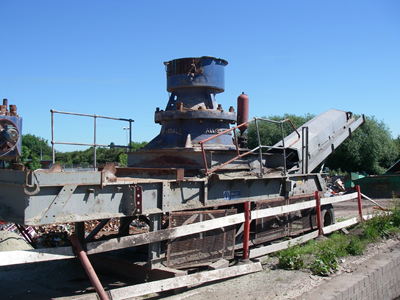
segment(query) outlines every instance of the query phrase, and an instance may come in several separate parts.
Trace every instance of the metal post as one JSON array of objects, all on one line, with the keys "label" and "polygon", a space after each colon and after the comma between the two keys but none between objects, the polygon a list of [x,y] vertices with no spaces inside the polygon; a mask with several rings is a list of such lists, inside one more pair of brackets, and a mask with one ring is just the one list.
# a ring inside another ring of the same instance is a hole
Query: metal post
[{"label": "metal post", "polygon": [[51,142],[52,146],[52,162],[54,165],[55,161],[55,155],[54,138],[54,113],[53,109],[49,110],[51,111],[51,124],[52,140]]},{"label": "metal post", "polygon": [[263,172],[262,155],[262,149],[261,144],[260,135],[258,127],[257,118],[255,118],[255,124],[258,141],[259,147],[260,164],[260,173],[259,175],[260,177],[263,176]]},{"label": "metal post", "polygon": [[245,204],[245,219],[244,226],[243,245],[243,259],[246,260],[249,258],[249,246],[250,228],[251,214],[250,203],[251,202],[247,201],[243,204]]},{"label": "metal post", "polygon": [[308,168],[309,162],[309,158],[308,154],[309,150],[309,129],[310,128],[306,127],[306,149],[305,147],[306,153],[305,152],[306,162],[306,166],[305,170],[308,175],[309,170]]},{"label": "metal post", "polygon": [[321,235],[322,235],[322,226],[321,209],[320,200],[320,196],[318,191],[315,191],[316,207],[316,214],[317,220],[318,234]]},{"label": "metal post", "polygon": [[358,196],[357,194],[357,198],[359,214],[361,221],[363,220],[363,213],[362,208],[361,195],[360,186],[358,185],[355,186]]},{"label": "metal post", "polygon": [[281,133],[282,140],[283,154],[283,175],[286,175],[286,151],[284,138],[283,127],[283,122],[280,123]]},{"label": "metal post", "polygon": [[42,143],[43,139],[39,138],[38,141],[39,139],[40,147],[40,161],[42,161]]},{"label": "metal post", "polygon": [[81,262],[92,284],[95,289],[101,300],[109,300],[109,298],[104,290],[104,289],[93,268],[86,254],[83,250],[80,243],[79,242],[77,237],[74,234],[70,236],[70,240],[77,253],[77,255]]},{"label": "metal post", "polygon": [[309,134],[308,127],[302,127],[302,173],[304,174],[308,174],[308,146]]},{"label": "metal post", "polygon": [[132,144],[132,121],[130,118],[129,123],[129,129],[130,127],[129,132],[129,152],[131,152]]},{"label": "metal post", "polygon": [[96,145],[97,141],[96,140],[97,121],[97,117],[98,116],[94,115],[94,170],[96,170],[97,164],[96,149]]}]

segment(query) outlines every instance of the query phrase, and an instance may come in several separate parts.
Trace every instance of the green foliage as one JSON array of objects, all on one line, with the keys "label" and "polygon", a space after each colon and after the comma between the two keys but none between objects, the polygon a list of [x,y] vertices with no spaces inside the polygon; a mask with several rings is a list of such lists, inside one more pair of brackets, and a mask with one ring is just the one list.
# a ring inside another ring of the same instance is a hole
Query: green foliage
[{"label": "green foliage", "polygon": [[334,176],[336,175],[340,176],[344,176],[348,174],[346,171],[342,171],[341,168],[336,169],[338,170],[334,170],[328,169],[328,172],[327,172],[330,176]]},{"label": "green foliage", "polygon": [[334,252],[337,257],[344,257],[348,255],[346,248],[348,244],[349,240],[349,237],[345,235],[341,234],[337,232],[333,232],[335,233],[331,234],[328,240],[322,242],[318,245],[320,250],[322,248],[330,249]]},{"label": "green foliage", "polygon": [[385,238],[390,236],[390,230],[393,226],[392,227],[391,217],[389,213],[385,211],[381,211],[374,214],[373,218],[368,220],[362,224],[363,234],[366,239],[370,241],[375,241],[381,238]]},{"label": "green foliage", "polygon": [[33,156],[33,157],[28,166],[30,170],[34,170],[39,169],[43,166],[40,164],[40,160],[37,156]]},{"label": "green foliage", "polygon": [[316,255],[315,261],[314,262],[311,267],[311,270],[314,275],[325,276],[329,276],[330,274],[338,269],[337,258],[335,251],[326,247],[322,247]]},{"label": "green foliage", "polygon": [[[25,134],[27,135],[22,135],[22,139],[21,154],[20,158],[21,162],[31,170],[35,170],[41,168],[40,159],[41,154],[43,159],[51,159],[51,155],[52,151],[50,146],[48,146],[48,141],[40,137],[30,134]],[[28,164],[29,161],[29,166]]]},{"label": "green foliage", "polygon": [[382,121],[376,120],[374,116],[370,117],[366,117],[366,121],[364,125],[355,130],[350,137],[345,140],[335,151],[335,153],[328,157],[326,164],[330,169],[338,169],[340,168],[348,172],[354,171],[365,172],[368,174],[381,174],[394,163],[399,154],[398,149],[396,149],[396,142],[392,139],[390,131],[386,124]]},{"label": "green foliage", "polygon": [[285,269],[301,269],[305,267],[304,257],[315,257],[310,266],[311,271],[315,275],[324,276],[328,276],[338,269],[338,258],[350,255],[362,255],[368,242],[372,242],[378,239],[388,237],[395,233],[399,233],[400,221],[400,205],[397,199],[394,197],[392,207],[386,211],[377,212],[373,218],[362,223],[363,233],[361,236],[354,236],[344,235],[337,232],[330,235],[329,238],[317,243],[312,239],[303,245],[296,245],[291,248],[289,243],[288,248],[277,253],[279,260],[278,267]]},{"label": "green foliage", "polygon": [[137,142],[132,142],[131,144],[131,148],[133,152],[138,150],[146,146],[148,143],[144,141],[140,142],[141,143]]},{"label": "green foliage", "polygon": [[385,238],[395,233],[399,233],[400,221],[400,205],[397,199],[393,197],[393,205],[389,210],[376,213],[374,217],[362,223],[363,233],[361,236],[351,236],[340,234],[336,232],[330,235],[329,238],[317,243],[312,239],[303,245],[297,245],[291,248],[289,243],[288,248],[277,253],[279,260],[278,267],[285,269],[300,269],[305,267],[304,260],[304,255],[316,257],[309,267],[314,275],[327,276],[338,269],[338,258],[350,255],[362,255],[368,242],[373,242],[380,238]]},{"label": "green foliage", "polygon": [[391,221],[393,226],[396,227],[400,228],[400,205],[398,201],[394,196],[393,198],[393,206],[391,210],[392,214],[391,215]]},{"label": "green foliage", "polygon": [[400,159],[400,135],[398,135],[396,139],[395,138],[394,142],[397,152],[398,155],[397,156],[396,161]]},{"label": "green foliage", "polygon": [[300,250],[300,253],[304,255],[304,254],[307,255],[314,254],[317,248],[317,243],[312,239],[303,244]]},{"label": "green foliage", "polygon": [[127,154],[125,153],[121,153],[119,156],[119,161],[121,165],[121,167],[127,167]]},{"label": "green foliage", "polygon": [[[26,135],[22,135],[22,152],[26,152],[23,155],[25,159],[32,159],[36,155],[39,159],[40,157],[41,151],[43,160],[45,156],[51,158],[52,152],[52,148],[48,145],[48,141],[46,139],[30,134],[24,134]],[[23,148],[26,147],[25,149]]]},{"label": "green foliage", "polygon": [[361,240],[358,236],[354,236],[352,237],[351,237],[350,241],[346,248],[347,253],[350,255],[362,255],[365,249],[366,245],[366,243],[362,241]]},{"label": "green foliage", "polygon": [[[280,125],[275,123],[268,122],[262,121],[257,121],[258,126],[259,130],[261,143],[262,145],[271,146],[277,143],[282,139]],[[281,121],[286,119],[290,119],[295,127],[298,128],[311,119],[315,116],[309,114],[302,116],[298,116],[290,114],[286,114],[282,116],[272,115],[266,119],[277,121]],[[252,149],[258,146],[258,141],[255,123],[253,121],[249,126],[247,131],[248,143],[248,148]],[[294,131],[292,127],[289,122],[283,123],[283,128],[284,136],[288,135]]]},{"label": "green foliage", "polygon": [[383,211],[379,211],[374,214],[374,217],[362,223],[361,226],[363,229],[363,237],[370,241],[375,241],[379,239],[389,237],[394,234],[399,232],[400,224],[400,204],[397,199],[393,196],[393,202],[391,206],[388,210]]},{"label": "green foliage", "polygon": [[21,154],[20,159],[22,163],[22,164],[26,165],[27,162],[30,156],[31,152],[29,148],[27,147],[28,146],[22,145],[21,150]]},{"label": "green foliage", "polygon": [[295,269],[296,270],[302,269],[304,267],[304,263],[302,258],[300,254],[300,245],[295,245],[297,246],[290,247],[290,241],[287,249],[283,250],[278,253],[279,260],[278,267],[284,269],[291,270]]},{"label": "green foliage", "polygon": [[[70,152],[55,152],[55,161],[61,164],[71,164],[83,166],[86,165],[93,165],[94,161],[94,146],[87,149],[80,151],[79,150]],[[122,148],[112,147],[114,143],[110,143],[111,148],[103,147],[96,147],[96,160],[97,164],[106,164],[112,162],[119,162],[123,166],[127,167],[127,156],[126,152],[127,148]],[[136,142],[131,142],[132,151],[136,151],[139,149],[144,147],[148,143],[143,141],[142,143]]]}]

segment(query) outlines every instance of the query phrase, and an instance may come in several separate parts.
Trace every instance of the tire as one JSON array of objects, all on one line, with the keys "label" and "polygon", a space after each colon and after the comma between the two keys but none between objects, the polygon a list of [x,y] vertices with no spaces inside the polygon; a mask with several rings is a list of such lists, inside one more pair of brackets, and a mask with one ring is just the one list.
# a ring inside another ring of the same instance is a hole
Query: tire
[{"label": "tire", "polygon": [[[335,222],[335,215],[333,207],[331,204],[329,204],[321,206],[321,211],[322,227],[328,226],[334,224]],[[316,210],[314,209],[313,209],[310,215],[310,222],[311,230],[316,230],[317,228],[316,214]]]},{"label": "tire", "polygon": [[335,224],[335,215],[334,210],[332,204],[326,204],[328,205],[323,205],[321,208],[321,215],[322,223],[323,227]]}]

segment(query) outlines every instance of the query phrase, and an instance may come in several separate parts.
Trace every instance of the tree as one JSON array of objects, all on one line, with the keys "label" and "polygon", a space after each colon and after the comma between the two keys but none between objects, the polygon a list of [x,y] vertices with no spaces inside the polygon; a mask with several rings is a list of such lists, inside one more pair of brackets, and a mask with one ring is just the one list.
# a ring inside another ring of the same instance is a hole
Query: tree
[{"label": "tree", "polygon": [[121,153],[119,156],[119,161],[122,167],[127,167],[127,154],[125,153]]},{"label": "tree", "polygon": [[29,148],[27,147],[28,146],[22,145],[21,150],[21,154],[20,159],[22,163],[22,164],[26,165],[27,162],[30,156],[31,152]]},{"label": "tree", "polygon": [[[94,147],[90,147],[84,150],[78,150],[70,152],[60,152],[56,151],[55,156],[55,162],[62,164],[73,164],[85,166],[94,164]],[[121,163],[122,165],[127,166],[125,160],[128,160],[120,155],[124,153],[127,158],[126,152],[128,148],[113,147],[115,143],[110,143],[110,148],[104,147],[96,147],[96,162],[100,165],[104,165],[108,163],[117,162]],[[143,141],[144,142],[133,142],[131,143],[133,151],[135,151],[147,145],[147,142]]]},{"label": "tree", "polygon": [[40,160],[39,157],[35,156],[34,155],[28,166],[29,169],[32,170],[40,169],[43,166],[40,164]]},{"label": "tree", "polygon": [[399,154],[398,150],[396,148],[396,142],[392,139],[390,131],[388,127],[383,121],[378,121],[374,116],[366,117],[366,123],[353,132],[351,136],[343,142],[327,160],[326,166],[332,169],[336,169],[340,168],[348,172],[354,171],[365,172],[368,174],[381,174],[395,162]]},{"label": "tree", "polygon": [[40,157],[41,151],[42,153],[42,159],[50,160],[52,156],[52,148],[48,145],[48,141],[46,139],[30,134],[24,134],[26,135],[22,135],[22,149],[24,145],[30,151],[28,156],[27,159],[32,159],[34,155],[35,156]]},{"label": "tree", "polygon": [[138,150],[144,147],[149,143],[145,141],[140,142],[142,143],[136,142],[131,142],[131,147],[133,148],[131,148],[133,152]]},{"label": "tree", "polygon": [[397,156],[396,161],[400,159],[400,135],[398,135],[397,139],[394,140],[395,145],[397,152]]},{"label": "tree", "polygon": [[[270,146],[274,145],[282,139],[281,130],[279,124],[263,121],[257,121],[259,131],[260,135],[261,145]],[[298,116],[291,114],[286,114],[282,116],[272,115],[267,118],[267,119],[275,121],[280,121],[288,119],[292,122],[295,128],[298,128],[305,123],[313,118],[314,116],[310,114],[307,114],[303,116]],[[247,132],[248,142],[248,146],[251,150],[258,146],[258,141],[256,127],[254,122],[249,125]],[[283,122],[283,133],[285,137],[295,130],[293,128],[289,122]]]},{"label": "tree", "polygon": [[71,152],[62,152],[56,151],[55,154],[55,160],[57,163],[64,164],[72,164],[72,157]]}]

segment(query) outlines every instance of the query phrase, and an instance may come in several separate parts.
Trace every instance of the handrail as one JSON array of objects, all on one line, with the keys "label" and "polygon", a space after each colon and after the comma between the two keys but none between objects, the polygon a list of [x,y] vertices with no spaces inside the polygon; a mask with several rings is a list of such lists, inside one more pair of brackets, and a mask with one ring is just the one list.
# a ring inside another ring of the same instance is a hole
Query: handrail
[{"label": "handrail", "polygon": [[[290,119],[287,119],[280,121],[271,120],[263,118],[254,117],[254,118],[241,124],[221,132],[213,136],[203,140],[199,142],[201,147],[204,165],[205,171],[205,175],[208,175],[214,172],[232,162],[238,159],[256,151],[259,150],[260,156],[260,171],[259,175],[261,178],[263,173],[262,168],[262,148],[266,148],[270,149],[274,148],[279,149],[283,149],[284,161],[284,174],[286,174],[286,148],[284,143],[283,126],[283,122],[289,122],[292,127],[298,136],[297,140],[288,146],[290,147],[298,141],[300,140],[300,135],[299,133]],[[207,163],[204,146],[205,143],[224,134],[228,133],[254,121],[256,128],[258,142],[259,146],[251,150],[242,154],[240,154],[236,135],[236,131],[234,131],[235,146],[236,148],[237,156],[220,165],[214,169],[208,170]],[[267,146],[261,145],[261,141],[258,126],[257,120],[265,121],[267,122],[279,124],[281,128],[282,148],[280,147]]]},{"label": "handrail", "polygon": [[[132,129],[131,123],[135,121],[131,119],[118,118],[103,116],[78,113],[58,111],[51,109],[51,124],[52,138],[51,142],[52,146],[52,163],[55,164],[55,145],[58,144],[70,145],[87,146],[94,146],[94,169],[96,169],[96,147],[111,147],[110,145],[102,145],[96,143],[97,127],[97,118],[101,118],[105,119],[122,121],[129,122],[129,146],[117,145],[113,145],[112,147],[119,148],[127,148],[132,149],[132,135],[131,137]],[[54,113],[80,116],[89,117],[94,117],[94,143],[82,143],[60,142],[54,142]]]}]

